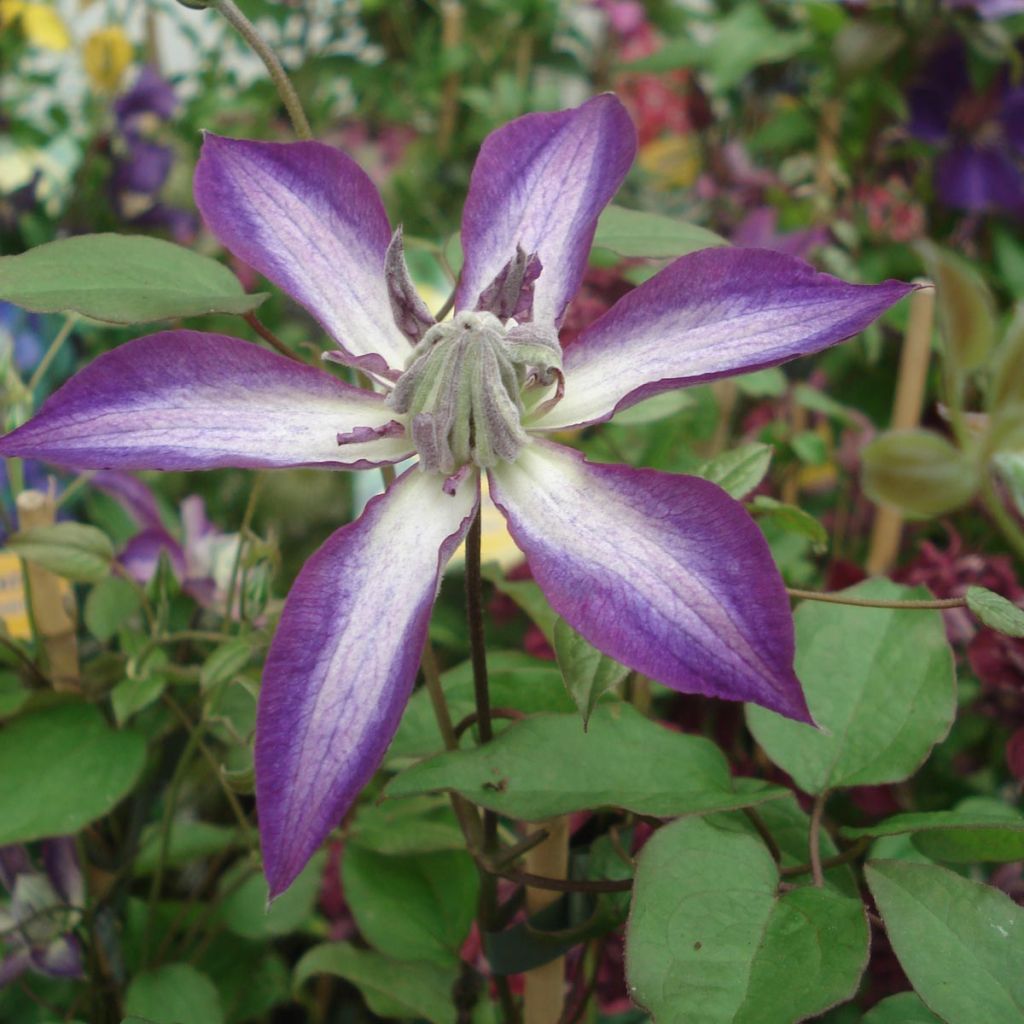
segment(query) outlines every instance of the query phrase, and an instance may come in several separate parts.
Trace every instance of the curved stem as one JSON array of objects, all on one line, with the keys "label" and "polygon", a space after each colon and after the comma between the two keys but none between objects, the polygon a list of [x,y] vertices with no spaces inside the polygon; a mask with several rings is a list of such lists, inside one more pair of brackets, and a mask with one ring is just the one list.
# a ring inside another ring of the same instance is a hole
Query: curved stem
[{"label": "curved stem", "polygon": [[68,316],[34,371],[31,378],[26,386],[29,393],[33,393],[43,378],[65,342],[70,335],[78,319],[76,315],[72,314]]},{"label": "curved stem", "polygon": [[212,0],[211,6],[215,9],[234,27],[265,65],[291,121],[296,134],[300,139],[307,140],[314,138],[312,131],[296,91],[276,54],[259,34],[254,26],[233,0]]},{"label": "curved stem", "polygon": [[481,565],[481,516],[478,510],[466,538],[465,549],[466,592],[467,596],[467,616],[470,640],[477,722],[481,744],[489,742],[493,738],[483,622]]},{"label": "curved stem", "polygon": [[944,609],[967,606],[966,598],[962,597],[944,599],[912,600],[907,601],[867,599],[851,597],[841,594],[826,593],[786,587],[787,594],[793,598],[860,607],[905,610],[929,610]]}]

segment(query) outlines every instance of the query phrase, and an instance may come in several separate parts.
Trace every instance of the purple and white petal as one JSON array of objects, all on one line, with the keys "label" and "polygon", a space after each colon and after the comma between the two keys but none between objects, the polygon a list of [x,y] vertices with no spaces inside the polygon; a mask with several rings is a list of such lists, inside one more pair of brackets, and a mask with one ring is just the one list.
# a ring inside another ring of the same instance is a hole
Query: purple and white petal
[{"label": "purple and white petal", "polygon": [[387,215],[375,185],[358,165],[339,150],[318,142],[273,143],[229,139],[207,133],[195,177],[194,193],[204,220],[223,245],[306,307],[350,358],[369,371],[402,370],[412,347],[393,321],[384,273],[385,255],[392,236]]},{"label": "purple and white petal", "polygon": [[73,978],[83,976],[84,964],[81,945],[72,934],[57,938],[45,948],[32,950],[31,963],[36,970],[48,975],[61,978]]},{"label": "purple and white petal", "polygon": [[164,529],[154,529],[141,532],[129,540],[118,556],[118,561],[131,578],[141,584],[148,583],[156,573],[162,555],[166,554],[176,577],[180,580],[184,580],[186,573],[186,562],[183,548],[179,542]]},{"label": "purple and white petal", "polygon": [[336,826],[377,767],[393,735],[415,678],[440,574],[467,531],[478,502],[478,474],[468,474],[451,496],[443,491],[444,478],[412,468],[372,502],[357,521],[337,531],[306,564],[290,592],[265,667],[258,714],[255,758],[257,803],[265,872],[272,898],[287,888],[331,829]]},{"label": "purple and white petal", "polygon": [[681,692],[754,702],[799,721],[811,720],[793,665],[794,633],[788,597],[764,537],[740,504],[717,486],[700,478],[615,466],[589,464],[577,451],[539,440],[523,450],[517,461],[489,471],[490,495],[506,516],[513,539],[526,555],[533,574],[555,611],[591,643],[623,664]]},{"label": "purple and white petal", "polygon": [[[350,386],[322,370],[299,363],[236,338],[190,331],[169,331],[130,342],[98,357],[49,398],[30,422],[0,439],[0,455],[32,458],[80,469],[140,469],[195,470],[228,466],[251,467],[317,466],[358,468],[400,461],[413,452],[405,437],[389,432],[395,416],[379,395]],[[367,438],[339,445],[338,435],[370,427]],[[378,437],[375,430],[389,430]]]},{"label": "purple and white petal", "polygon": [[615,96],[604,93],[575,108],[552,113],[530,113],[494,131],[482,144],[472,175],[462,221],[463,268],[455,308],[472,311],[483,292],[521,248],[526,254],[536,254],[543,268],[534,288],[533,320],[559,323],[583,276],[599,214],[617,191],[636,154],[636,131],[625,109]]},{"label": "purple and white petal", "polygon": [[83,907],[85,899],[85,886],[74,838],[69,835],[43,841],[42,852],[43,863],[48,877],[55,890],[66,904],[73,907]]},{"label": "purple and white petal", "polygon": [[34,869],[26,847],[20,844],[0,845],[0,883],[9,893],[13,893],[18,875],[32,873]]},{"label": "purple and white petal", "polygon": [[606,420],[615,413],[661,391],[764,368],[819,351],[857,334],[914,287],[894,280],[877,285],[852,285],[817,270],[800,260],[769,250],[714,248],[681,257],[644,284],[624,296],[566,349],[564,361],[565,395],[560,403],[528,424],[529,429],[553,430]]},{"label": "purple and white petal", "polygon": [[25,949],[17,949],[4,955],[0,959],[0,989],[15,980],[32,966],[31,954]]}]

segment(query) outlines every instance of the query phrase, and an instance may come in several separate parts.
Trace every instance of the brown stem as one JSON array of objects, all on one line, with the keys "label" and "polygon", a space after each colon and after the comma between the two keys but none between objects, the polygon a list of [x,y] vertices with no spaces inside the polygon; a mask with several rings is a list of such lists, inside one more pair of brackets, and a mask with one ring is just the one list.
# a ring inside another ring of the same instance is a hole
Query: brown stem
[{"label": "brown stem", "polygon": [[837,593],[827,593],[790,588],[786,588],[788,595],[793,598],[860,607],[905,610],[938,610],[967,606],[966,598],[962,597],[943,599],[913,600],[884,600],[856,598]]},{"label": "brown stem", "polygon": [[288,348],[288,346],[263,324],[252,311],[243,314],[243,318],[257,334],[281,354],[291,359],[300,362],[304,362],[298,355]]},{"label": "brown stem", "polygon": [[264,64],[274,84],[291,121],[296,134],[300,139],[307,140],[312,139],[313,134],[297,93],[277,55],[259,34],[255,27],[233,0],[211,0],[211,6],[219,12],[239,33]]}]

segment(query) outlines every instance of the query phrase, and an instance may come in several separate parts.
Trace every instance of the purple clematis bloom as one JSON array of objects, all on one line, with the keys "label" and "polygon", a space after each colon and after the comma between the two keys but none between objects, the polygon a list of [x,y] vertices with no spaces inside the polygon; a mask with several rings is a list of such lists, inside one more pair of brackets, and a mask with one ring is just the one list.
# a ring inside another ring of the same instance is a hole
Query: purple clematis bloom
[{"label": "purple clematis bloom", "polygon": [[71,933],[84,905],[84,886],[73,838],[69,836],[44,841],[41,845],[43,871],[35,867],[25,846],[16,845],[0,847],[0,884],[9,894],[11,900],[0,908],[0,985],[7,984],[28,970],[56,977],[80,977],[83,971],[82,950],[77,938]]},{"label": "purple clematis bloom", "polygon": [[1001,73],[985,92],[976,91],[971,82],[964,41],[954,38],[931,56],[920,79],[909,92],[910,120],[908,127],[911,135],[942,148],[934,169],[935,189],[940,199],[949,207],[975,213],[1004,211],[1019,217],[1024,216],[1024,86],[1010,86],[1007,75]]},{"label": "purple clematis bloom", "polygon": [[793,665],[793,626],[786,592],[763,536],[739,503],[705,479],[594,463],[549,439],[558,430],[602,422],[652,394],[813,354],[857,333],[911,289],[906,284],[849,285],[782,254],[761,250],[713,249],[682,257],[620,300],[562,353],[556,331],[582,278],[599,214],[617,190],[635,156],[636,135],[626,111],[613,95],[601,95],[575,109],[522,116],[485,139],[473,173],[462,226],[464,261],[453,320],[437,325],[410,284],[396,233],[369,178],[341,152],[317,142],[268,143],[207,136],[195,180],[196,199],[209,228],[237,255],[309,309],[339,346],[327,357],[360,368],[377,380],[382,393],[372,393],[233,337],[174,330],[135,341],[99,357],[48,400],[33,420],[0,440],[0,452],[88,468],[189,470],[222,466],[360,468],[420,458],[353,522],[337,531],[306,564],[289,595],[265,667],[256,738],[257,797],[265,868],[272,896],[286,888],[377,769],[412,689],[441,572],[477,514],[480,472],[553,608],[589,641],[625,665],[680,691],[755,702],[802,721],[811,720]]}]

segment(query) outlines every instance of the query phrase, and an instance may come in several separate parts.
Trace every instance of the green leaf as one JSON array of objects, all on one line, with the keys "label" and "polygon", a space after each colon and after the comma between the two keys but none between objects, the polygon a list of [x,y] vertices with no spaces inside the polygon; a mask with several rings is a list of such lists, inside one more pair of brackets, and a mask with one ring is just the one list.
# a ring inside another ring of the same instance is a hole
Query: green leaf
[{"label": "green leaf", "polygon": [[918,241],[916,247],[935,286],[938,317],[954,369],[958,372],[968,372],[984,365],[988,359],[996,339],[996,317],[994,300],[990,290],[978,270],[962,258],[928,241]]},{"label": "green leaf", "polygon": [[786,392],[789,383],[784,371],[779,367],[769,367],[762,370],[744,374],[733,379],[739,391],[743,394],[753,398],[780,397]]},{"label": "green leaf", "polygon": [[[796,609],[796,668],[812,714],[822,729],[796,723],[757,706],[747,705],[747,724],[769,757],[793,777],[800,789],[817,794],[832,788],[897,782],[917,771],[934,745],[947,734],[955,713],[955,679],[952,659],[940,611],[869,608],[805,601]],[[874,579],[842,592],[858,599],[901,600],[930,597],[925,589],[903,587],[883,579]]]},{"label": "green leaf", "polygon": [[381,804],[360,804],[348,832],[349,842],[384,855],[398,855],[464,849],[465,841],[448,799],[440,796],[420,796],[386,801]]},{"label": "green leaf", "polygon": [[398,962],[376,952],[357,949],[346,942],[321,944],[309,950],[297,963],[293,977],[293,988],[299,990],[309,978],[319,974],[327,974],[343,978],[359,988],[371,1011],[380,1018],[422,1018],[434,1024],[449,1024],[456,1019],[456,1010],[452,998],[452,990],[458,975],[457,969],[424,962]]},{"label": "green leaf", "polygon": [[0,298],[36,312],[73,312],[113,324],[130,324],[216,313],[243,314],[259,306],[266,295],[246,295],[240,282],[228,268],[215,261],[168,242],[149,237],[112,234],[78,235],[44,244],[19,255],[0,257]]},{"label": "green leaf", "polygon": [[896,861],[873,861],[866,866],[866,878],[886,925],[888,937],[904,971],[927,1006],[949,1024],[978,1024],[983,1021],[1018,1021],[1024,1018],[1024,910],[996,888],[969,880],[939,866]]},{"label": "green leaf", "polygon": [[224,1024],[224,1016],[217,990],[210,978],[186,963],[172,963],[141,972],[131,980],[124,998],[124,1009],[130,1014],[140,1016],[156,1024]]},{"label": "green leaf", "polygon": [[92,635],[102,642],[110,639],[123,627],[125,623],[140,607],[141,599],[137,589],[130,581],[114,576],[100,580],[89,592],[84,603],[83,616],[85,624]]},{"label": "green leaf", "polygon": [[350,843],[346,849],[342,864],[342,878],[347,902],[363,937],[380,952],[399,960],[426,961],[446,966],[459,964],[459,952],[474,920],[479,889],[479,876],[472,859],[466,851],[447,851],[389,858]]},{"label": "green leaf", "polygon": [[943,1022],[931,1012],[915,992],[902,992],[881,1001],[862,1018],[861,1024],[943,1024]]},{"label": "green leaf", "polygon": [[737,827],[690,818],[663,827],[648,841],[638,860],[626,946],[628,979],[633,997],[663,1024],[687,1024],[699,1018],[702,1024],[788,1024],[817,1014],[854,995],[868,957],[868,932],[863,903],[828,888],[803,887],[778,894],[779,877],[775,863],[761,840]]},{"label": "green leaf", "polygon": [[931,859],[959,863],[984,862],[1008,862],[1024,859],[1024,817],[1014,809],[993,801],[983,801],[983,806],[977,811],[964,802],[958,810],[899,814],[871,826],[860,828],[842,827],[841,834],[848,838],[875,837],[912,834],[915,847]]},{"label": "green leaf", "polygon": [[411,767],[390,782],[386,796],[403,796],[448,789],[462,793],[475,803],[519,819],[535,821],[578,810],[610,806],[656,816],[701,814],[753,805],[786,793],[778,787],[739,793],[733,787],[727,764],[720,750],[704,738],[672,732],[646,718],[626,703],[600,703],[591,717],[588,733],[583,733],[577,715],[540,714],[513,724],[492,742],[478,748],[443,753]]},{"label": "green leaf", "polygon": [[143,737],[130,731],[113,731],[95,706],[68,702],[20,717],[0,728],[0,838],[0,846],[73,833],[112,810],[133,789],[145,762],[146,744]]},{"label": "green leaf", "polygon": [[252,634],[233,638],[215,648],[207,658],[200,670],[200,686],[204,691],[220,683],[228,682],[240,673],[250,661],[259,639]]},{"label": "green leaf", "polygon": [[981,472],[976,460],[967,455],[945,438],[931,431],[922,429],[892,431],[882,434],[867,445],[862,452],[862,484],[867,494],[876,502],[895,507],[907,515],[919,518],[930,518],[948,513],[964,505],[973,498],[981,482]]},{"label": "green leaf", "polygon": [[967,606],[982,624],[1010,637],[1024,638],[1024,611],[1006,598],[983,587],[971,586],[966,593]]},{"label": "green leaf", "polygon": [[[289,888],[270,904],[268,888],[262,873],[253,873],[250,865],[240,862],[222,876],[219,887],[224,894],[216,919],[235,935],[254,940],[264,940],[301,931],[309,926],[313,917],[324,869],[325,855],[319,852],[311,860]],[[250,876],[238,885],[239,878],[247,872]]]},{"label": "green leaf", "polygon": [[[240,845],[242,837],[237,828],[198,821],[174,820],[171,827],[169,844],[164,864],[168,867],[177,868],[197,860],[217,855]],[[150,874],[155,870],[160,859],[162,843],[160,826],[154,825],[144,830],[137,855],[133,863],[133,873],[138,876]]]},{"label": "green leaf", "polygon": [[807,465],[816,466],[824,465],[828,460],[828,449],[824,437],[813,431],[804,431],[794,435],[790,440],[790,445],[794,453],[800,461]]},{"label": "green leaf", "polygon": [[721,487],[734,498],[742,499],[759,485],[767,474],[774,450],[770,444],[752,443],[723,453],[702,464],[696,473]]},{"label": "green leaf", "polygon": [[165,652],[157,651],[147,660],[144,678],[126,678],[115,685],[110,693],[111,706],[117,726],[122,726],[136,714],[148,707],[161,697],[167,686],[168,680],[166,674],[160,671],[167,661]]},{"label": "green leaf", "polygon": [[770,522],[785,532],[810,540],[816,549],[822,551],[827,549],[829,538],[824,526],[815,518],[799,507],[779,501],[766,495],[757,495],[747,505],[748,510],[757,520]]},{"label": "green leaf", "polygon": [[788,60],[811,45],[814,39],[809,32],[780,29],[768,19],[756,1],[741,4],[717,20],[715,33],[711,41],[689,37],[671,40],[653,55],[625,65],[628,70],[660,72],[682,68],[702,68],[712,75],[716,91],[723,92],[737,85],[755,68]]},{"label": "green leaf", "polygon": [[18,532],[7,538],[7,547],[20,557],[39,565],[60,576],[76,582],[95,583],[108,575],[114,553],[112,543],[102,531],[90,525],[71,522],[63,522]]},{"label": "green leaf", "polygon": [[610,204],[600,216],[592,245],[612,250],[622,257],[637,258],[673,258],[706,248],[728,245],[726,240],[708,229],[672,218],[653,213],[628,209]]},{"label": "green leaf", "polygon": [[628,676],[629,670],[593,647],[560,618],[556,622],[554,630],[554,644],[557,661],[567,690],[582,716],[584,732],[587,728],[590,717],[600,697],[620,684]]},{"label": "green leaf", "polygon": [[[534,658],[521,651],[494,651],[487,655],[492,706],[513,708],[527,714],[545,711],[568,712],[575,708],[565,689],[560,671],[554,663]],[[422,687],[412,695],[388,754],[388,760],[425,756],[441,751],[444,747],[427,691]],[[466,661],[442,674],[442,686],[452,719],[456,723],[475,709],[472,669],[471,663]],[[500,728],[503,724],[498,720],[495,727]]]}]

